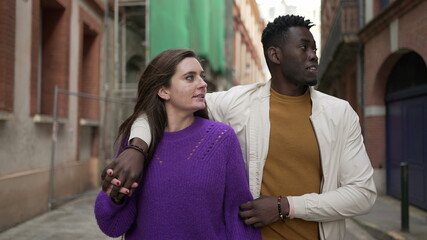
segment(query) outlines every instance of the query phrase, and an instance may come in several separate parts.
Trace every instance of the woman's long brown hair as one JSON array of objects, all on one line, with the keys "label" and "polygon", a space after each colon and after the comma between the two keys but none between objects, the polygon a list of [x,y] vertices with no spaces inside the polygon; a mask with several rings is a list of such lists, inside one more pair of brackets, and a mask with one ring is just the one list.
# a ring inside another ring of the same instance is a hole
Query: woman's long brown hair
[{"label": "woman's long brown hair", "polygon": [[[129,136],[132,124],[142,113],[146,113],[151,132],[152,139],[151,144],[148,149],[148,159],[144,159],[146,164],[151,158],[157,145],[159,142],[167,125],[167,115],[163,99],[162,99],[157,95],[158,91],[162,86],[169,87],[171,82],[171,78],[175,74],[177,66],[183,59],[190,57],[197,58],[197,57],[194,51],[187,49],[171,49],[163,51],[159,54],[150,62],[141,76],[138,85],[138,93],[136,105],[135,105],[133,114],[129,117],[119,126],[118,139],[121,139],[121,143]],[[194,116],[199,116],[204,118],[208,118],[208,114],[206,108],[205,109],[194,112]],[[120,147],[122,148],[122,143]]]}]

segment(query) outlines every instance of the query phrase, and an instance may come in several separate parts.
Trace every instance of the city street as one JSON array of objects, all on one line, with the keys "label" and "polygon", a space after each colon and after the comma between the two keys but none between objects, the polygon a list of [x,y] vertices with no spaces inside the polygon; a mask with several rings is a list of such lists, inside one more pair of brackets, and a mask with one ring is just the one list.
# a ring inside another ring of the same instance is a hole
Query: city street
[{"label": "city street", "polygon": [[[346,218],[346,240],[427,240],[427,48],[427,0],[160,0],[0,0],[0,183],[3,188],[0,197],[0,240],[109,239],[100,230],[94,217],[93,203],[100,187],[100,173],[116,156],[122,139],[129,137],[132,149],[119,156],[120,163],[107,166],[114,170],[116,177],[135,176],[139,173],[135,156],[164,154],[173,161],[164,175],[183,173],[189,179],[202,179],[195,175],[211,166],[228,171],[230,164],[217,165],[226,157],[233,160],[232,153],[242,153],[251,193],[259,194],[261,188],[271,189],[271,194],[298,197],[293,209],[298,217],[312,220],[331,221]],[[239,144],[226,144],[225,130],[215,137],[209,127],[198,140],[189,137],[199,135],[191,126],[199,126],[189,109],[200,111],[208,110],[211,120],[229,124],[236,134]],[[344,231],[344,225],[322,223],[319,233],[329,240],[336,240]],[[194,161],[186,165],[179,159],[196,159],[213,158],[212,165]],[[304,229],[296,233],[306,238],[314,238],[318,232]],[[198,210],[198,218],[209,219],[211,211]],[[300,195],[320,192],[312,201]],[[132,142],[135,136],[151,146],[146,152],[142,141]],[[188,211],[175,209],[176,216],[187,216]],[[153,218],[143,216],[154,226],[159,226]],[[204,224],[199,232],[211,235]],[[189,141],[178,139],[178,135],[188,137]],[[158,210],[152,216],[164,217]],[[182,192],[200,193],[187,188]],[[192,171],[182,170],[178,166],[185,166]],[[199,176],[210,177],[214,171]],[[220,178],[228,183],[230,177]],[[144,165],[152,159],[144,158]],[[170,142],[164,135],[172,136]]]},{"label": "city street", "polygon": [[[93,209],[93,203],[97,193],[97,191],[93,191],[84,196],[70,202],[50,212],[35,218],[8,230],[0,234],[0,240],[77,240],[102,240],[113,239],[104,235],[99,229],[94,218]],[[367,232],[351,220],[347,220],[347,235],[346,240],[375,240]]]}]

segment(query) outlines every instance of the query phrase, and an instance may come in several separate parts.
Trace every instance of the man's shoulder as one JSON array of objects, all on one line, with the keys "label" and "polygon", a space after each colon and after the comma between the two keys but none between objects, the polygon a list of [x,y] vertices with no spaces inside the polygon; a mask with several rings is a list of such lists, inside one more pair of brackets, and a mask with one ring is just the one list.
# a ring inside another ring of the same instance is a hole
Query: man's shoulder
[{"label": "man's shoulder", "polygon": [[210,94],[215,94],[234,95],[242,95],[247,93],[251,93],[258,90],[259,89],[267,84],[267,82],[259,82],[255,83],[242,85],[238,85],[231,88],[225,91],[214,92]]},{"label": "man's shoulder", "polygon": [[313,95],[312,101],[313,99],[313,109],[316,113],[315,115],[322,112],[330,114],[336,118],[339,116],[343,116],[349,114],[356,114],[354,110],[348,101],[316,90],[314,90],[310,93]]},{"label": "man's shoulder", "polygon": [[321,102],[324,105],[339,105],[346,106],[349,104],[346,100],[342,99],[339,98],[313,89],[311,93],[314,97],[313,96],[313,100]]},{"label": "man's shoulder", "polygon": [[257,82],[255,83],[239,85],[233,87],[228,91],[233,91],[231,90],[238,91],[249,91],[253,89],[257,89],[267,84],[267,82]]}]

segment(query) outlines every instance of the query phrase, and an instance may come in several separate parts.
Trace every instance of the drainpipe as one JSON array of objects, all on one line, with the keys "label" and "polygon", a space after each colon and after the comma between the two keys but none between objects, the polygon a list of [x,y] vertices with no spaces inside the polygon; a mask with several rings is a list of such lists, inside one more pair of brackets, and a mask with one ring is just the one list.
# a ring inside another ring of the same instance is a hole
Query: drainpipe
[{"label": "drainpipe", "polygon": [[[102,51],[104,55],[103,58],[103,76],[101,80],[102,82],[102,88],[101,93],[107,100],[109,97],[109,65],[110,61],[109,50],[110,39],[109,38],[110,34],[109,29],[109,0],[104,0],[104,10],[103,23],[104,27],[103,40],[104,42]],[[105,160],[106,144],[105,140],[106,136],[107,122],[108,116],[107,114],[108,110],[108,101],[104,102],[100,101],[101,113],[100,134],[99,149],[100,147],[99,156],[98,167],[101,171],[105,167],[106,159]]]},{"label": "drainpipe", "polygon": [[[357,60],[357,78],[358,100],[358,104],[361,108],[362,114],[361,115],[362,121],[362,132],[364,135],[366,127],[365,111],[364,90],[364,43],[360,42]],[[365,0],[359,0],[359,7],[358,16],[359,20],[358,22],[359,28],[359,32],[364,26],[364,22]]]}]

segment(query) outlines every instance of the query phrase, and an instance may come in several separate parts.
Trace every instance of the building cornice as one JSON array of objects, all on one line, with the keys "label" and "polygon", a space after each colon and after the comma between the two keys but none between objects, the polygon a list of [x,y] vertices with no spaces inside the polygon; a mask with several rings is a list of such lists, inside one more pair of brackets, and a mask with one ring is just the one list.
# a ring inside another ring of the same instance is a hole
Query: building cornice
[{"label": "building cornice", "polygon": [[100,15],[104,14],[105,8],[105,7],[101,0],[85,0],[88,5],[89,5]]},{"label": "building cornice", "polygon": [[234,22],[236,31],[240,32],[242,35],[242,41],[246,42],[247,48],[247,49],[251,54],[256,64],[259,68],[262,68],[262,66],[259,54],[257,52],[248,30],[245,25],[241,17],[240,7],[235,4],[234,3],[233,12]]},{"label": "building cornice", "polygon": [[385,29],[389,26],[392,21],[404,15],[411,10],[426,0],[396,0],[375,17],[366,25],[360,30],[358,34],[362,42],[366,42],[381,31]]}]

